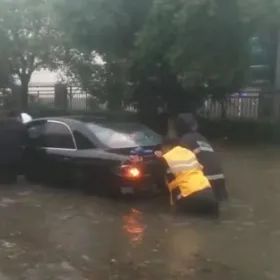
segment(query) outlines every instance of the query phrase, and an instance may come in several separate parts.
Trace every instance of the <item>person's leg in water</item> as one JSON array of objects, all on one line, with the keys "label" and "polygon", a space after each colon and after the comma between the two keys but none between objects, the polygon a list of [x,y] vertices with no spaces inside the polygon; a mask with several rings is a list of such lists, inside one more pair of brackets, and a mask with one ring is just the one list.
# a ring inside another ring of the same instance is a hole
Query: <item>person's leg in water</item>
[{"label": "person's leg in water", "polygon": [[212,187],[213,191],[214,194],[216,198],[219,202],[223,201],[227,201],[228,199],[228,193],[226,187],[225,179],[220,179],[216,180],[210,180],[210,183]]},{"label": "person's leg in water", "polygon": [[208,188],[201,191],[195,193],[186,198],[182,198],[176,201],[176,208],[178,212],[182,212],[196,215],[200,215],[217,217],[219,214],[219,205],[211,188]]}]

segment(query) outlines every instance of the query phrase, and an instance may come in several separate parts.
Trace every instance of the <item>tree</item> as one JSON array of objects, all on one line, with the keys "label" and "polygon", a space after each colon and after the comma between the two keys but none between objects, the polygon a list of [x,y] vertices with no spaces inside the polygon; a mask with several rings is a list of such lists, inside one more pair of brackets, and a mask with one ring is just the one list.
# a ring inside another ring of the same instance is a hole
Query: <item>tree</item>
[{"label": "tree", "polygon": [[150,7],[153,0],[132,1],[128,0],[86,0],[79,2],[72,0],[60,0],[56,2],[56,8],[58,23],[65,36],[65,43],[84,52],[90,52],[94,51],[102,56],[106,56],[118,58],[126,58],[133,48],[136,34],[140,31],[144,23]]},{"label": "tree", "polygon": [[[214,0],[216,1],[202,0],[181,1],[177,0],[156,0],[148,21],[138,38],[135,59],[138,70],[135,77],[139,77],[139,73],[144,73],[145,78],[154,76],[154,81],[158,80],[162,86],[159,93],[169,105],[171,101],[177,103],[178,110],[182,110],[179,105],[183,102],[188,103],[189,97],[194,98],[199,90],[220,98],[227,94],[241,87],[247,67],[247,38],[240,20],[239,9],[236,1]],[[169,76],[169,82],[168,92],[166,92],[166,82]],[[173,83],[169,83],[172,76]]]},{"label": "tree", "polygon": [[22,109],[26,110],[28,106],[28,88],[31,77],[34,71],[46,67],[51,68],[57,63],[57,57],[55,56],[58,46],[58,41],[59,35],[57,31],[51,23],[50,13],[51,14],[49,2],[44,0],[19,0],[15,1],[9,0],[3,0],[0,4],[0,41],[5,47],[4,55],[8,58],[9,64],[9,72],[17,77],[21,83],[21,103]]},{"label": "tree", "polygon": [[124,89],[128,87],[124,85],[123,66],[118,63],[106,62],[100,61],[100,57],[94,52],[90,54],[81,53],[76,49],[74,49],[70,51],[69,50],[68,59],[63,61],[68,63],[63,64],[68,77],[73,83],[78,84],[89,94],[94,97],[97,102],[104,104],[106,103],[109,109],[118,109],[122,107],[126,92]]},{"label": "tree", "polygon": [[[86,0],[79,2],[72,0],[60,0],[57,4],[57,12],[58,24],[63,31],[65,40],[64,45],[71,49],[75,49],[85,58],[89,58],[88,62],[83,59],[83,65],[75,63],[69,64],[73,59],[66,58],[67,63],[75,74],[83,81],[83,85],[88,84],[98,87],[95,77],[100,75],[96,73],[97,68],[100,72],[101,70],[103,94],[108,99],[110,107],[116,108],[120,107],[125,94],[128,90],[127,73],[130,63],[131,52],[133,51],[136,34],[141,30],[150,6],[153,0],[132,1],[128,0]],[[92,52],[96,53],[101,56],[105,64],[101,69],[92,63],[91,56]],[[93,89],[89,91],[95,95],[98,90]]]},{"label": "tree", "polygon": [[[0,89],[6,88],[9,84],[10,77],[9,66],[9,62],[7,56],[7,45],[5,45],[5,41],[0,43]],[[2,31],[0,27],[0,38],[3,38],[4,34],[3,33],[3,29]]]},{"label": "tree", "polygon": [[280,81],[277,76],[277,72],[280,71],[280,65],[277,65],[277,57],[280,57],[280,48],[279,44],[280,40],[280,1],[276,0],[269,0],[265,1],[259,0],[244,0],[246,1],[239,0],[239,4],[242,18],[244,25],[250,33],[249,37],[252,37],[260,42],[262,47],[266,50],[266,63],[268,63],[269,69],[268,77],[271,81],[271,85],[277,86],[277,79],[280,85]]},{"label": "tree", "polygon": [[[124,98],[122,94],[131,84],[135,91],[134,98],[141,103],[141,107],[147,109],[147,104],[155,107],[160,102],[167,103],[172,111],[188,109],[196,109],[207,95],[211,95],[220,101],[227,95],[239,89],[246,84],[246,77],[250,61],[248,41],[256,31],[265,27],[278,26],[277,10],[279,6],[278,0],[191,0],[187,1],[177,0],[146,0],[142,1],[120,0],[86,0],[79,2],[72,0],[59,0],[56,7],[58,24],[65,36],[64,45],[69,49],[76,49],[82,57],[88,59],[84,64],[74,63],[69,65],[82,83],[84,88],[94,94],[102,88],[102,96],[118,103]],[[101,67],[95,65],[90,58],[93,51],[102,57],[106,64]]]},{"label": "tree", "polygon": [[73,84],[79,85],[84,91],[93,96],[101,103],[104,103],[105,95],[106,73],[105,67],[103,63],[98,62],[97,56],[94,52],[90,54],[84,54],[76,49],[68,50],[67,58],[68,59],[64,58],[64,71],[71,82]]},{"label": "tree", "polygon": [[280,4],[279,0],[268,0],[264,1],[260,0],[237,0],[240,8],[242,19],[243,21],[251,26],[251,30],[254,31],[262,29],[272,25],[279,26]]},{"label": "tree", "polygon": [[8,64],[7,61],[3,60],[5,59],[0,59],[0,92],[1,90],[1,89],[6,88],[9,84],[10,76],[8,70],[7,72],[8,68]]}]

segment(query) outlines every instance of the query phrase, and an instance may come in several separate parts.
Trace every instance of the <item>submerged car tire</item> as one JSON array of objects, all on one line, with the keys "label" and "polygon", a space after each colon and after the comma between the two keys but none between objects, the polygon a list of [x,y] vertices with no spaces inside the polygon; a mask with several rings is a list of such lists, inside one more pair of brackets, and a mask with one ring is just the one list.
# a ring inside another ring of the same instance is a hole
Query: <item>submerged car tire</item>
[{"label": "submerged car tire", "polygon": [[8,184],[8,185],[12,184],[16,184],[17,182],[17,174],[4,174],[0,176],[0,184]]},{"label": "submerged car tire", "polygon": [[110,183],[103,179],[101,179],[97,176],[93,174],[92,174],[85,184],[84,185],[84,189],[86,193],[87,194],[92,195],[96,195],[102,197],[109,197],[116,198],[122,195],[119,188],[114,188]]},{"label": "submerged car tire", "polygon": [[27,182],[34,184],[39,183],[40,181],[40,176],[34,172],[35,173],[30,172],[26,172],[25,171],[24,176]]},{"label": "submerged car tire", "polygon": [[92,179],[89,170],[81,168],[77,168],[73,173],[73,179],[72,184],[73,188],[82,190],[83,191],[88,194],[94,194],[94,190],[95,191],[92,187]]}]

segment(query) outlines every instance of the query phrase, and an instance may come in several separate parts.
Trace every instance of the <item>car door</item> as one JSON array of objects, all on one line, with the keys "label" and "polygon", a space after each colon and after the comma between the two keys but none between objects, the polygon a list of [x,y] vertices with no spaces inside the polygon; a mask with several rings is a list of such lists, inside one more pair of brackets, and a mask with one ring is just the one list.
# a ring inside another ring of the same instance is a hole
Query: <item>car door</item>
[{"label": "car door", "polygon": [[44,144],[43,135],[45,127],[47,121],[41,120],[43,121],[35,121],[31,123],[27,127],[27,141],[23,156],[23,165],[24,173],[26,177],[29,181],[42,181],[45,168],[44,166],[46,159],[46,152],[44,148]]},{"label": "car door", "polygon": [[73,163],[77,149],[76,143],[72,132],[70,127],[66,123],[52,120],[48,120],[46,124],[44,129],[43,136],[44,148],[46,156],[44,164],[45,166],[45,171],[50,182],[53,182],[65,184],[71,181],[71,171]]}]

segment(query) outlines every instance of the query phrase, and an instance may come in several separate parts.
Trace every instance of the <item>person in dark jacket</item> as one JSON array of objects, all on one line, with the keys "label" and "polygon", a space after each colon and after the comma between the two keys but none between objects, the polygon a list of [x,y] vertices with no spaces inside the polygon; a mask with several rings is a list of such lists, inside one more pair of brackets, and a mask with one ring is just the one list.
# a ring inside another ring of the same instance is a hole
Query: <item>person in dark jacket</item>
[{"label": "person in dark jacket", "polygon": [[203,172],[203,166],[199,163],[195,154],[190,150],[180,146],[178,139],[166,139],[161,146],[161,150],[154,153],[160,161],[165,177],[166,185],[170,194],[170,205],[179,212],[186,212],[192,214],[197,214],[208,215],[218,217],[219,211],[219,205],[209,181]]},{"label": "person in dark jacket", "polygon": [[0,119],[0,183],[12,183],[16,182],[17,176],[20,170],[21,160],[22,160],[23,148],[25,144],[26,138],[26,131],[25,127],[17,118],[13,113],[7,113],[2,115]]},{"label": "person in dark jacket", "polygon": [[180,144],[184,147],[193,151],[196,155],[200,164],[204,167],[203,171],[206,176],[210,182],[217,200],[219,201],[228,200],[228,194],[226,189],[225,178],[220,159],[207,139],[202,135],[198,131],[198,125],[197,121],[193,115],[188,113],[180,114],[177,119],[175,124],[177,133],[180,138]]}]

